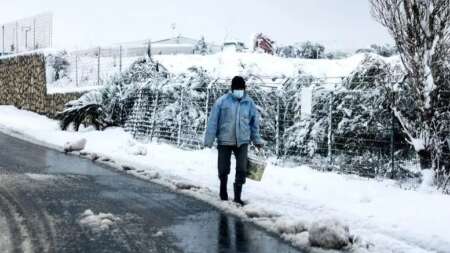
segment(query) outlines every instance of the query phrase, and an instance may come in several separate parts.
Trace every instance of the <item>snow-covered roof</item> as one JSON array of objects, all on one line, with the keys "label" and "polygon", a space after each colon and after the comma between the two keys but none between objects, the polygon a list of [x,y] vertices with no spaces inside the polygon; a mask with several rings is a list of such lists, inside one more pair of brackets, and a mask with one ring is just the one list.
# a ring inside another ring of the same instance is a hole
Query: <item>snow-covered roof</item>
[{"label": "snow-covered roof", "polygon": [[187,44],[194,45],[197,43],[198,39],[195,39],[182,36],[178,36],[176,37],[170,38],[152,42],[152,45],[163,44]]}]

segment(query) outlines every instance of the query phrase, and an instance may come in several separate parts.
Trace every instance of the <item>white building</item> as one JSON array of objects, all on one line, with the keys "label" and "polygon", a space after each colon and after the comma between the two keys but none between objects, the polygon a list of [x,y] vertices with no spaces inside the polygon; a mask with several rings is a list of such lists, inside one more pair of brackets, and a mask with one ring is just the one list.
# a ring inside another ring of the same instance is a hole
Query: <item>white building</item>
[{"label": "white building", "polygon": [[196,45],[198,40],[181,36],[180,36],[175,37],[161,40],[155,41],[151,43],[152,51],[153,54],[194,54],[195,49],[195,45]]},{"label": "white building", "polygon": [[[199,39],[194,39],[182,36],[178,36],[176,37],[170,38],[157,41],[153,41],[151,44],[152,50],[152,54],[195,54],[195,47]],[[210,43],[207,43],[212,53],[220,51],[220,47]]]}]

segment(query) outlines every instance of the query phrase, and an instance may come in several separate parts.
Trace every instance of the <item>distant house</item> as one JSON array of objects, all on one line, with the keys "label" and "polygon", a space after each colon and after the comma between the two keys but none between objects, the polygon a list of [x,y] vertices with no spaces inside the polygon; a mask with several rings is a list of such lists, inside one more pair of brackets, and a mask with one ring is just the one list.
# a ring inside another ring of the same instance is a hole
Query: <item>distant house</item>
[{"label": "distant house", "polygon": [[170,38],[157,41],[153,41],[151,44],[153,54],[194,54],[196,44],[199,40],[181,36],[177,36],[177,37]]},{"label": "distant house", "polygon": [[[196,46],[199,40],[200,39],[195,39],[182,36],[179,36],[171,38],[151,42],[152,54],[194,54],[195,52]],[[214,53],[220,50],[220,47],[209,43],[207,43],[210,50]]]}]

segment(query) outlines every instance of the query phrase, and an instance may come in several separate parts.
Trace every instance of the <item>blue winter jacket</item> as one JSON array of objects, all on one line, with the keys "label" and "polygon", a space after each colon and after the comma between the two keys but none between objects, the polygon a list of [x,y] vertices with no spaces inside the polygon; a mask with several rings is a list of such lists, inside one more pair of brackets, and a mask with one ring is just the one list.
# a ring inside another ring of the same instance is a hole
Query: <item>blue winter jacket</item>
[{"label": "blue winter jacket", "polygon": [[252,142],[255,144],[262,144],[262,140],[259,131],[259,115],[254,102],[246,93],[239,101],[231,92],[229,92],[218,99],[214,105],[211,111],[205,136],[204,146],[211,147],[217,137],[218,145],[236,145],[238,146]]}]

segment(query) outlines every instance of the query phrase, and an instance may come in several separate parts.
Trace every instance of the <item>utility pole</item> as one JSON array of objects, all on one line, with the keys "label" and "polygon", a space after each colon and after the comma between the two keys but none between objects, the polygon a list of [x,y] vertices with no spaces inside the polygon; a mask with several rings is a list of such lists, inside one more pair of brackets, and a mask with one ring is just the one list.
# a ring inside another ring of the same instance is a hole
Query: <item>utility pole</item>
[{"label": "utility pole", "polygon": [[152,54],[151,49],[152,51],[151,44],[151,40],[148,41],[147,50],[147,54],[150,59],[152,59]]},{"label": "utility pole", "polygon": [[392,83],[392,88],[391,93],[392,91],[391,100],[392,98],[391,107],[391,128],[390,145],[391,165],[391,173],[393,173],[395,169],[395,163],[394,165],[395,160],[394,153],[394,146],[395,128],[395,115],[394,111],[395,101],[395,95]]},{"label": "utility pole", "polygon": [[75,75],[76,85],[77,87],[79,83],[78,76],[78,55],[76,55],[75,58]]},{"label": "utility pole", "polygon": [[16,42],[16,46],[15,44],[16,48],[16,53],[20,52],[19,51],[19,33],[18,29],[19,31],[18,27],[18,25],[19,27],[18,22],[16,22],[15,32]]},{"label": "utility pole", "polygon": [[5,54],[5,27],[6,26],[2,25],[2,54]]},{"label": "utility pole", "polygon": [[98,47],[98,57],[97,61],[98,59],[97,70],[97,78],[98,76],[97,85],[101,86],[100,85],[100,63],[101,51],[101,47]]},{"label": "utility pole", "polygon": [[119,48],[119,71],[121,74],[122,70],[122,45],[120,45]]},{"label": "utility pole", "polygon": [[36,44],[36,20],[34,17],[33,22],[33,49],[37,49]]},{"label": "utility pole", "polygon": [[28,48],[28,33],[31,29],[31,27],[29,26],[23,26],[21,27],[23,32],[25,32],[25,50],[29,49]]}]

